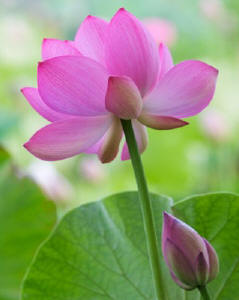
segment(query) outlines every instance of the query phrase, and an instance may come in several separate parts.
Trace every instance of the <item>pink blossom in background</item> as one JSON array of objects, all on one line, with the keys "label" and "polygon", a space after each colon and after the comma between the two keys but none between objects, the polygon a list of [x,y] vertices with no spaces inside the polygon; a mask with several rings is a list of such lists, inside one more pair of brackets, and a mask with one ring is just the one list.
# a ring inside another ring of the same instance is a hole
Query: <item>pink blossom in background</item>
[{"label": "pink blossom in background", "polygon": [[173,46],[176,43],[177,39],[177,30],[175,25],[171,22],[163,19],[155,18],[147,18],[149,19],[144,19],[143,22],[146,27],[158,45],[161,43],[163,43],[169,47]]},{"label": "pink blossom in background", "polygon": [[106,174],[105,169],[104,169],[102,164],[97,160],[88,158],[85,158],[80,162],[79,167],[79,172],[81,177],[92,183],[99,184],[106,179]]},{"label": "pink blossom in background", "polygon": [[[162,43],[158,46],[143,24],[135,17],[124,9],[120,9],[109,23],[97,17],[88,16],[81,25],[77,33],[74,41],[63,41],[52,39],[44,39],[42,46],[42,55],[43,61],[38,64],[38,88],[27,87],[22,89],[23,94],[34,109],[51,123],[41,129],[24,145],[28,151],[40,159],[52,161],[68,158],[81,153],[95,153],[103,163],[110,162],[116,157],[123,134],[120,119],[131,119],[135,133],[140,153],[146,149],[148,139],[145,126],[160,130],[171,129],[184,126],[188,123],[181,119],[192,116],[202,111],[210,102],[214,94],[218,71],[204,62],[193,60],[184,61],[174,66],[169,49]],[[130,159],[128,148],[125,142],[122,152],[122,160]]]},{"label": "pink blossom in background", "polygon": [[220,19],[223,14],[224,16],[224,8],[221,1],[219,0],[200,0],[199,4],[202,12],[207,18],[212,20],[216,20]]},{"label": "pink blossom in background", "polygon": [[67,201],[72,197],[73,193],[73,188],[68,180],[61,174],[57,170],[52,164],[45,162],[38,161],[31,164],[28,169],[28,173],[42,189],[47,196],[54,201],[58,203],[63,203]]},{"label": "pink blossom in background", "polygon": [[230,127],[228,121],[225,119],[224,114],[220,113],[219,111],[210,109],[202,114],[200,117],[200,126],[203,131],[205,135],[213,141],[218,142],[223,142],[228,139],[229,136],[231,131],[229,127]]},{"label": "pink blossom in background", "polygon": [[200,0],[199,2],[199,6],[202,13],[205,17],[211,21],[215,22],[219,28],[226,32],[231,31],[237,28],[238,24],[238,20],[237,16],[230,11],[229,11],[225,5],[222,0]]},{"label": "pink blossom in background", "polygon": [[[10,15],[4,14],[0,19],[0,29],[1,43],[5,45],[0,48],[0,58],[1,64],[11,65],[18,66],[24,65],[30,61],[34,58],[35,47],[33,47],[35,40],[35,34],[34,30],[31,26],[26,20],[15,15]],[[31,45],[31,51],[29,51],[29,45]]]},{"label": "pink blossom in background", "polygon": [[185,223],[171,215],[165,212],[164,217],[162,237],[162,249],[164,258],[173,279],[179,286],[186,290],[191,290],[199,286],[203,286],[214,279],[217,275],[219,271],[219,261],[216,252],[207,240],[202,237],[192,228]]}]

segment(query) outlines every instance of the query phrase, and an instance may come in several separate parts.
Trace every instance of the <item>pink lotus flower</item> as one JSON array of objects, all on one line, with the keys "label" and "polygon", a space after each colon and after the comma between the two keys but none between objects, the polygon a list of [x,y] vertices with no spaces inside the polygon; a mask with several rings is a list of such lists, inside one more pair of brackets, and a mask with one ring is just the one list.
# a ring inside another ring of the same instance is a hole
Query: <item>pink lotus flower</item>
[{"label": "pink lotus flower", "polygon": [[[144,125],[157,129],[170,129],[183,126],[187,124],[182,118],[195,115],[205,108],[213,97],[218,71],[214,68],[200,61],[189,60],[174,66],[168,48],[161,44],[158,50],[156,43],[139,20],[124,9],[120,9],[109,23],[96,17],[87,17],[81,25],[74,41],[63,41],[51,39],[44,39],[42,47],[43,62],[38,63],[38,88],[24,88],[22,92],[34,109],[51,123],[37,132],[24,146],[35,156],[44,160],[61,160],[83,152],[90,153],[96,153],[102,162],[109,162],[116,157],[122,137],[122,130],[120,119],[132,119],[134,129],[139,149],[141,153],[145,150],[147,143],[147,134]],[[129,159],[128,147],[125,143],[122,153],[122,160]]]},{"label": "pink lotus flower", "polygon": [[164,212],[164,220],[162,238],[162,248],[164,257],[173,279],[182,289],[190,290],[200,286],[203,286],[214,279],[217,275],[219,270],[219,264],[217,255],[213,247],[192,228],[178,219]]}]

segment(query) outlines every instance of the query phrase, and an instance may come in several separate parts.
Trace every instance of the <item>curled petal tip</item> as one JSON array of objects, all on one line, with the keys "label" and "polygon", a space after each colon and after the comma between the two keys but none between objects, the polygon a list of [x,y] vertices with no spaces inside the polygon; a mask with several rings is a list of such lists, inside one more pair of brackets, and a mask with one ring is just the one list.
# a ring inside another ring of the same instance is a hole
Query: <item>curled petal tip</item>
[{"label": "curled petal tip", "polygon": [[182,125],[178,126],[178,128],[186,126],[190,124],[189,122],[182,120],[178,119],[181,121],[181,124]]},{"label": "curled petal tip", "polygon": [[87,20],[91,20],[96,19],[96,17],[91,15],[89,15],[84,19]]},{"label": "curled petal tip", "polygon": [[111,20],[111,21],[115,18],[113,17],[120,16],[122,13],[122,15],[125,14],[131,14],[123,7],[119,9],[118,8],[117,12],[116,12]]},{"label": "curled petal tip", "polygon": [[109,76],[108,80],[108,84],[111,83],[113,83],[116,78],[119,78],[115,76]]},{"label": "curled petal tip", "polygon": [[45,63],[43,61],[39,61],[38,64],[38,68],[43,67],[41,66]]},{"label": "curled petal tip", "polygon": [[24,142],[23,147],[29,151],[29,144],[30,142],[29,141],[25,143]]},{"label": "curled petal tip", "polygon": [[207,69],[211,69],[212,73],[214,73],[215,78],[217,78],[219,74],[219,69],[216,68],[210,65],[207,65],[205,62],[204,64],[209,68]]},{"label": "curled petal tip", "polygon": [[174,117],[168,116],[163,116],[146,113],[145,112],[141,114],[139,118],[139,121],[145,125],[151,128],[159,130],[168,130],[182,127],[188,125],[189,123],[185,121]]},{"label": "curled petal tip", "polygon": [[164,212],[163,215],[164,232],[163,234],[167,235],[168,229],[169,231],[172,225],[175,221],[175,217],[174,217],[170,214],[166,212]]},{"label": "curled petal tip", "polygon": [[43,38],[42,41],[42,45],[44,45],[47,41],[48,39],[47,38]]},{"label": "curled petal tip", "polygon": [[164,210],[163,215],[165,218],[170,217],[170,214],[169,214],[165,211]]},{"label": "curled petal tip", "polygon": [[127,10],[123,7],[122,7],[117,11],[120,12],[126,12]]},{"label": "curled petal tip", "polygon": [[172,220],[175,218],[173,216],[165,211],[163,212],[164,220],[165,221]]},{"label": "curled petal tip", "polygon": [[216,76],[218,77],[219,73],[219,70],[218,69],[213,67],[215,71]]},{"label": "curled petal tip", "polygon": [[162,42],[160,42],[159,47],[160,51],[161,50],[167,46]]}]

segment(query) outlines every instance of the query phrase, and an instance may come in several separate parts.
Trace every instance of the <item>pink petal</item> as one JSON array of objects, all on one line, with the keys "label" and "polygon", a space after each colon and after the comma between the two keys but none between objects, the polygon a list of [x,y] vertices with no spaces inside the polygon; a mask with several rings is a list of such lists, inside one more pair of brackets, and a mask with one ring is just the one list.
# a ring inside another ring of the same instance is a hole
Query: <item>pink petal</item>
[{"label": "pink petal", "polygon": [[49,121],[52,122],[64,119],[71,117],[70,115],[65,114],[58,112],[55,111],[45,104],[41,98],[38,92],[37,88],[27,87],[26,87],[21,90],[21,91],[27,100],[34,109],[43,117]]},{"label": "pink petal", "polygon": [[[132,124],[133,126],[134,132],[138,146],[139,152],[142,153],[144,152],[147,146],[148,142],[148,137],[147,132],[145,127],[136,120],[132,120]],[[123,147],[121,158],[123,161],[126,160],[130,159],[130,156],[128,148],[126,141]]]},{"label": "pink petal", "polygon": [[46,126],[38,131],[24,146],[25,148],[35,156],[43,160],[53,161],[68,158],[83,152],[96,142],[100,137],[104,135],[112,122],[112,118],[108,116],[99,116],[97,117],[75,117],[70,119],[58,121]]},{"label": "pink petal", "polygon": [[200,252],[196,261],[195,266],[195,272],[198,284],[198,285],[202,286],[206,284],[208,279],[209,273],[209,264],[204,257],[203,253],[201,252]]},{"label": "pink petal", "polygon": [[160,79],[174,66],[172,57],[170,52],[167,46],[162,43],[161,43],[159,47],[160,66],[159,79]]},{"label": "pink petal", "polygon": [[218,275],[219,271],[219,260],[217,254],[215,250],[209,242],[205,239],[204,238],[205,245],[206,245],[209,258],[209,275],[208,282],[212,281]]},{"label": "pink petal", "polygon": [[190,290],[195,289],[190,286],[186,284],[181,282],[172,271],[170,273],[172,278],[175,282],[177,284],[182,288],[186,290]]},{"label": "pink petal", "polygon": [[181,127],[189,124],[189,123],[177,118],[164,116],[160,116],[152,114],[142,113],[138,119],[141,123],[148,127],[159,130],[167,130]]},{"label": "pink petal", "polygon": [[165,243],[165,260],[171,272],[173,272],[178,280],[185,284],[186,285],[192,287],[196,287],[197,284],[195,275],[188,259],[184,254],[182,250],[171,240],[168,238]]},{"label": "pink petal", "polygon": [[112,161],[117,155],[119,150],[119,147],[122,136],[122,128],[121,123],[119,119],[115,117],[113,122],[111,126],[106,133],[104,137],[104,139],[100,147],[98,152],[98,156],[101,162],[104,163],[108,163]]},{"label": "pink petal", "polygon": [[130,78],[126,77],[116,77],[110,76],[108,83],[108,87],[106,97],[106,106],[107,110],[111,112],[117,116],[121,119],[136,119],[140,115],[142,108],[143,102],[139,90],[135,84]]},{"label": "pink petal", "polygon": [[42,45],[42,59],[45,60],[55,57],[69,55],[81,55],[81,53],[72,45],[74,44],[69,41],[65,40],[65,41],[54,39],[44,39]]},{"label": "pink petal", "polygon": [[107,133],[105,133],[104,136],[103,136],[94,144],[88,148],[85,152],[87,154],[97,154],[98,156],[98,153],[102,145],[103,144],[106,137]]},{"label": "pink petal", "polygon": [[88,149],[85,153],[92,154],[97,154],[100,160],[104,163],[112,161],[117,155],[119,150],[120,140],[121,142],[123,132],[120,120],[116,117],[113,117],[113,121],[110,127],[102,138],[95,144]]},{"label": "pink petal", "polygon": [[163,116],[170,116],[178,118],[182,118],[192,116],[197,114],[205,108],[210,102],[214,94],[218,72],[215,68],[199,61],[192,61],[185,61],[173,67],[159,82],[156,89],[152,92],[144,102],[144,110],[150,113],[157,114]]},{"label": "pink petal", "polygon": [[172,240],[177,247],[182,251],[189,261],[192,267],[194,266],[200,252],[202,252],[207,262],[208,262],[208,257],[207,250],[202,237],[191,227],[182,221],[169,214],[164,213],[164,222],[163,227],[162,242],[163,248],[162,248],[164,256],[166,256],[165,244],[167,239]]},{"label": "pink petal", "polygon": [[108,32],[105,46],[106,56],[106,63],[111,74],[121,76],[128,76],[133,80],[140,90],[142,97],[150,91],[151,91],[155,84],[157,79],[159,68],[159,60],[157,47],[155,42],[149,34],[146,29],[139,20],[124,9],[120,9],[112,19],[108,28]]},{"label": "pink petal", "polygon": [[108,81],[108,75],[106,70],[98,63],[88,58],[81,56],[60,56],[40,63],[38,69],[38,87],[39,93],[44,102],[53,109],[60,112],[73,115],[95,115],[106,114],[105,103],[105,97]]},{"label": "pink petal", "polygon": [[99,62],[105,66],[105,41],[107,30],[108,23],[104,20],[93,16],[88,16],[83,22],[80,27],[76,35],[75,39],[75,43],[77,48],[82,54]]}]

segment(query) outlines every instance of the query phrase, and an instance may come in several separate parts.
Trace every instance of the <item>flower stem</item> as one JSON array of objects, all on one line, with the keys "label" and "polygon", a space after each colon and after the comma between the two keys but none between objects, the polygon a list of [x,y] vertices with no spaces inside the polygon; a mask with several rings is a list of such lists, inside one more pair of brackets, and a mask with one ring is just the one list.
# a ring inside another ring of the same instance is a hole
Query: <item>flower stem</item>
[{"label": "flower stem", "polygon": [[162,300],[166,299],[163,287],[162,276],[160,266],[159,253],[158,248],[157,237],[155,227],[155,223],[153,217],[153,210],[152,203],[150,198],[143,167],[140,156],[131,121],[129,120],[121,120],[122,125],[126,139],[135,175],[138,188],[140,204],[142,213],[145,233],[148,253],[151,267],[154,284],[156,299],[158,300]]},{"label": "flower stem", "polygon": [[202,286],[197,288],[199,289],[202,299],[205,300],[211,300],[211,298],[210,297],[206,286]]}]

